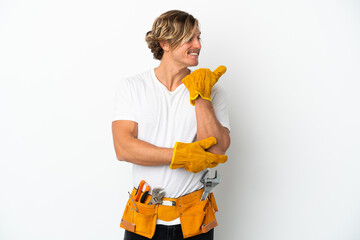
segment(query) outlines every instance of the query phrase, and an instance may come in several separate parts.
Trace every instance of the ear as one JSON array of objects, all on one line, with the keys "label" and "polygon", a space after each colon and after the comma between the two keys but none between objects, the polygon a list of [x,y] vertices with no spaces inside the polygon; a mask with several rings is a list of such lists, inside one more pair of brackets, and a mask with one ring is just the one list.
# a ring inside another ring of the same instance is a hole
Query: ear
[{"label": "ear", "polygon": [[168,52],[170,49],[169,43],[166,41],[160,41],[159,43],[162,49],[166,52]]}]

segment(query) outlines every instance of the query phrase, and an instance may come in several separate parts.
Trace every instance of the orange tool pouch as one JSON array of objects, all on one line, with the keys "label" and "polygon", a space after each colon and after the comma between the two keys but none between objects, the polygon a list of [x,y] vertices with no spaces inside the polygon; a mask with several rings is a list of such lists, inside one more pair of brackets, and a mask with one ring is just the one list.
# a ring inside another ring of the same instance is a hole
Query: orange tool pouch
[{"label": "orange tool pouch", "polygon": [[[135,203],[138,213],[136,210],[130,196],[126,205],[120,225],[123,228],[129,231],[148,238],[152,238],[155,232],[157,219],[165,221],[171,221],[180,217],[182,231],[184,238],[186,238],[205,233],[212,229],[218,225],[216,219],[215,214],[218,210],[213,193],[210,193],[207,199],[203,201],[200,201],[203,192],[203,188],[199,190],[178,198],[163,198],[162,201],[168,201],[175,202],[175,206],[157,205],[147,205],[151,198],[151,195],[148,195],[144,203],[136,202]],[[130,195],[134,198],[136,190],[135,187]]]}]

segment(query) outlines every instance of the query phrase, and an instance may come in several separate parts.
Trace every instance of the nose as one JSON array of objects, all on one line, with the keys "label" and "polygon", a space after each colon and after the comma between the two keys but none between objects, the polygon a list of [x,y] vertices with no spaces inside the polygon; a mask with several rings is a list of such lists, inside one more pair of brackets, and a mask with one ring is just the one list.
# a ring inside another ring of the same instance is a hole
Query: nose
[{"label": "nose", "polygon": [[195,38],[193,42],[193,47],[196,48],[201,49],[201,44],[199,39]]}]

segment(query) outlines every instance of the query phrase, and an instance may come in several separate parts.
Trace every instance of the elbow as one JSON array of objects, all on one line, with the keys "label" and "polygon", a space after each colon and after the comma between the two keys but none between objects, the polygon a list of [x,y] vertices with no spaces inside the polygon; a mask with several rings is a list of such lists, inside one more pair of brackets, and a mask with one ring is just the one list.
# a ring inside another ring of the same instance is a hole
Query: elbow
[{"label": "elbow", "polygon": [[226,152],[230,145],[230,139],[226,140],[228,139],[224,139],[220,142],[219,142],[215,145],[208,149],[211,152],[215,154],[218,154],[225,155]]},{"label": "elbow", "polygon": [[119,145],[115,145],[115,151],[117,160],[122,161],[126,161],[126,153],[124,149],[125,148],[123,148]]},{"label": "elbow", "polygon": [[223,148],[223,152],[225,153],[223,153],[224,155],[230,146],[230,139],[225,145]]},{"label": "elbow", "polygon": [[117,153],[116,152],[116,157],[118,161],[125,161],[125,159],[121,156],[123,155],[121,155]]},{"label": "elbow", "polygon": [[224,142],[221,147],[220,150],[220,154],[225,155],[227,150],[228,150],[228,149],[230,145],[230,141],[228,142]]},{"label": "elbow", "polygon": [[221,144],[221,152],[223,153],[220,153],[224,155],[230,146],[231,142],[231,140],[229,134],[227,133],[223,140]]},{"label": "elbow", "polygon": [[119,161],[124,161],[124,159],[120,153],[116,150],[115,151],[116,155],[116,159]]}]

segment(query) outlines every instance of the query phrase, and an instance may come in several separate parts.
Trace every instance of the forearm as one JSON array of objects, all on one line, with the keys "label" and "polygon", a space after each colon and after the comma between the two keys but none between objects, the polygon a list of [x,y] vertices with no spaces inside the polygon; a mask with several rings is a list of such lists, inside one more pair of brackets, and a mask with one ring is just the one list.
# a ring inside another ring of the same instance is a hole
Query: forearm
[{"label": "forearm", "polygon": [[211,136],[215,137],[217,140],[217,144],[208,149],[209,152],[220,154],[224,154],[228,148],[230,144],[230,140],[229,131],[221,125],[217,119],[211,102],[207,100],[205,100],[199,97],[195,101],[195,107],[197,122],[197,139],[200,140],[207,138]]},{"label": "forearm", "polygon": [[125,161],[136,164],[140,165],[149,166],[166,165],[171,163],[173,152],[173,148],[161,148],[141,140],[137,139],[137,125],[129,121],[116,121],[112,123],[113,141],[117,159],[121,161]]},{"label": "forearm", "polygon": [[144,141],[135,138],[131,139],[125,140],[120,144],[115,144],[116,153],[118,160],[122,161],[126,161],[132,163],[140,165],[149,166],[166,165],[171,163],[173,152],[173,148],[163,148],[155,146]]}]

